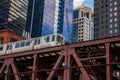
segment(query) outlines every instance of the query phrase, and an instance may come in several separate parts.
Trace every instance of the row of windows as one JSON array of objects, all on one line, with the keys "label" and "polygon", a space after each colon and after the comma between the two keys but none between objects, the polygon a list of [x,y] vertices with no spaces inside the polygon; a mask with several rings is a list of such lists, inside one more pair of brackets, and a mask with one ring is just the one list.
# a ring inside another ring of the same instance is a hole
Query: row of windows
[{"label": "row of windows", "polygon": [[117,33],[118,33],[118,29],[113,29],[115,30],[110,30],[110,34]]},{"label": "row of windows", "polygon": [[112,24],[110,24],[110,28],[117,27],[118,27],[118,24],[116,23]]},{"label": "row of windows", "polygon": [[111,2],[110,5],[111,8],[114,4],[114,6],[117,5],[117,2],[113,2],[115,3]]},{"label": "row of windows", "polygon": [[[83,18],[81,19],[73,20],[73,22],[83,21],[85,19]],[[87,20],[87,19],[86,18],[86,20]]]},{"label": "row of windows", "polygon": [[[28,41],[24,41],[18,42],[15,44],[15,48],[23,47],[26,46],[30,46],[31,41],[29,39]],[[40,39],[35,39],[34,41],[34,45],[39,45],[41,43]],[[13,49],[12,48],[12,44],[8,44],[7,46],[7,50]],[[57,36],[57,40],[56,38],[57,42],[61,42],[62,38],[59,36]],[[46,38],[46,42],[47,44],[50,40],[50,36],[47,36]],[[55,41],[55,36],[52,36],[52,41]]]}]

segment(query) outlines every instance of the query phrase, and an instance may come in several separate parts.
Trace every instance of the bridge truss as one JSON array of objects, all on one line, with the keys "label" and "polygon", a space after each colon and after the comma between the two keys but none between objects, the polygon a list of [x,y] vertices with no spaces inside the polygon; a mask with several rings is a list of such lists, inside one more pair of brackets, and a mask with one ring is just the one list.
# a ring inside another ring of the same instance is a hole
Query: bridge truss
[{"label": "bridge truss", "polygon": [[28,51],[24,52],[11,54],[7,55],[1,55],[0,58],[0,80],[119,80],[120,78],[120,36],[115,36],[117,37],[106,38],[97,40],[81,42],[82,43],[69,44],[61,46],[52,47],[35,50]]}]

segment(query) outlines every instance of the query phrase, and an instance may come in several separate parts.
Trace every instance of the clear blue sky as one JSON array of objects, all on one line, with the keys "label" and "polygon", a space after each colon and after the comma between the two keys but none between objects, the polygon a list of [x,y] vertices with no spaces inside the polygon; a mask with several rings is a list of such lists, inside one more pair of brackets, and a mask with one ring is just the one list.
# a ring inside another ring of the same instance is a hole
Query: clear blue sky
[{"label": "clear blue sky", "polygon": [[73,4],[74,8],[75,8],[81,5],[82,4],[84,4],[88,6],[93,10],[94,4],[94,0],[73,0]]},{"label": "clear blue sky", "polygon": [[87,6],[91,7],[92,11],[93,10],[94,4],[94,0],[85,0],[84,2]]}]

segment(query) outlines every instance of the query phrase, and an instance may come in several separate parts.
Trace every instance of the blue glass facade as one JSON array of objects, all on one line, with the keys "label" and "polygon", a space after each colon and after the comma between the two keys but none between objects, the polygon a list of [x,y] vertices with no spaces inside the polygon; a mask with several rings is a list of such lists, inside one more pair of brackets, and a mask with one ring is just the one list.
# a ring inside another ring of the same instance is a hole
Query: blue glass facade
[{"label": "blue glass facade", "polygon": [[36,37],[43,36],[51,34],[60,33],[62,34],[63,32],[64,15],[64,4],[65,4],[64,0],[51,0],[53,1],[49,0],[29,0],[29,4],[27,21],[25,32],[26,35],[27,33],[27,36],[31,35],[29,36],[33,38],[34,37]]},{"label": "blue glass facade", "polygon": [[27,20],[26,27],[25,31],[27,31],[27,33],[25,33],[25,35],[31,37],[29,36],[34,37],[36,37],[41,36],[42,28],[43,17],[44,5],[44,0],[29,0],[28,11],[27,16]]},{"label": "blue glass facade", "polygon": [[74,10],[73,13],[73,19],[78,18],[79,18],[79,10]]},{"label": "blue glass facade", "polygon": [[78,40],[78,23],[74,23],[76,24],[73,24],[72,29],[72,43],[74,43],[78,41],[77,38]]}]

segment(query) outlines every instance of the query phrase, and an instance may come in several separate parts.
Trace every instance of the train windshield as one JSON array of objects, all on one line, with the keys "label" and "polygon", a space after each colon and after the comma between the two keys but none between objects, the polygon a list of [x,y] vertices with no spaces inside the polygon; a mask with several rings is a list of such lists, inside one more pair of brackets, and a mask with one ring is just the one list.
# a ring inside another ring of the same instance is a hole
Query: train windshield
[{"label": "train windshield", "polygon": [[57,36],[57,41],[60,42],[61,42],[61,37],[59,36]]},{"label": "train windshield", "polygon": [[52,41],[55,41],[55,36],[53,34],[52,39]]},{"label": "train windshield", "polygon": [[50,37],[48,35],[46,38],[46,42],[49,42]]}]

